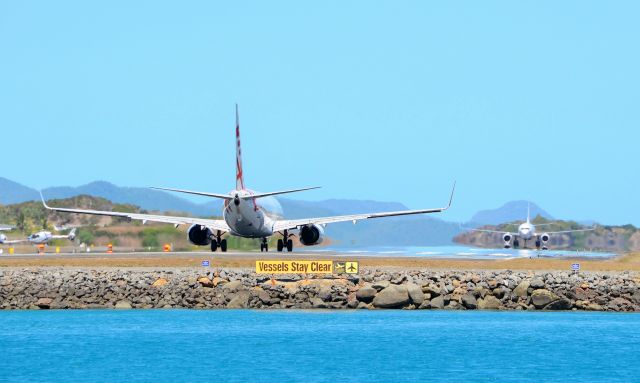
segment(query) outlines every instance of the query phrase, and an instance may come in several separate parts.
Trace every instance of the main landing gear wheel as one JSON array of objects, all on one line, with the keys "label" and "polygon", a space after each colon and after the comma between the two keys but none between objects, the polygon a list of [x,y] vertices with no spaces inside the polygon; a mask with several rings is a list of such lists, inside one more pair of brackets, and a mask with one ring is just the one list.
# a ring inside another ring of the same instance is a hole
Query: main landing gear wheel
[{"label": "main landing gear wheel", "polygon": [[282,252],[284,247],[284,244],[282,239],[278,239],[277,242],[277,250],[278,252]]},{"label": "main landing gear wheel", "polygon": [[266,238],[263,238],[261,245],[261,252],[268,252],[268,243]]},{"label": "main landing gear wheel", "polygon": [[286,247],[288,252],[292,252],[293,248],[293,243],[291,239],[288,239],[287,242]]},{"label": "main landing gear wheel", "polygon": [[226,239],[222,239],[220,242],[220,248],[222,252],[226,252],[227,250],[227,241]]},{"label": "main landing gear wheel", "polygon": [[541,246],[541,242],[540,240],[536,240],[535,245],[538,250],[540,250]]},{"label": "main landing gear wheel", "polygon": [[519,248],[520,245],[518,240],[514,240],[513,244],[513,248],[515,249]]},{"label": "main landing gear wheel", "polygon": [[220,240],[213,240],[211,243],[211,250],[212,252],[216,252],[217,249],[220,248],[221,252],[226,252],[227,250],[227,241],[226,239],[222,239]]}]

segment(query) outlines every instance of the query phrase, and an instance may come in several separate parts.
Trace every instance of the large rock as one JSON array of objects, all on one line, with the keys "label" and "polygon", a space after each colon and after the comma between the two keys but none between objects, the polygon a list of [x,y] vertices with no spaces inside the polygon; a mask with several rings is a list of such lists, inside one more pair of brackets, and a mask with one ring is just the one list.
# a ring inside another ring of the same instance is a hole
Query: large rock
[{"label": "large rock", "polygon": [[214,287],[214,283],[207,277],[201,277],[197,279],[197,282],[200,283],[201,286],[206,287]]},{"label": "large rock", "polygon": [[37,300],[36,305],[37,306],[42,309],[49,309],[52,303],[53,303],[53,299],[49,298],[41,298]]},{"label": "large rock", "polygon": [[473,294],[469,293],[465,293],[461,298],[461,302],[464,307],[468,309],[476,309],[477,307],[477,302],[476,298]]},{"label": "large rock", "polygon": [[240,280],[236,280],[229,282],[222,285],[222,289],[225,290],[227,290],[231,292],[237,291],[238,289],[242,288],[242,281]]},{"label": "large rock", "polygon": [[539,309],[543,308],[547,305],[559,299],[557,295],[545,289],[538,289],[534,290],[531,296],[531,300],[534,306]]},{"label": "large rock", "polygon": [[313,308],[323,308],[323,309],[328,307],[327,304],[321,298],[317,297],[312,297],[314,298],[311,298],[310,302]]},{"label": "large rock", "polygon": [[227,305],[227,308],[237,309],[240,308],[247,308],[250,295],[251,294],[247,291],[240,291],[231,299]]},{"label": "large rock", "polygon": [[131,309],[132,307],[131,302],[126,300],[121,300],[116,303],[115,306],[116,309]]},{"label": "large rock", "polygon": [[380,280],[382,281],[377,281],[372,284],[372,287],[378,291],[382,290],[386,288],[390,285],[390,282],[387,280]]},{"label": "large rock", "polygon": [[158,278],[152,285],[152,286],[157,287],[161,287],[167,284],[168,282],[168,280],[164,278]]},{"label": "large rock", "polygon": [[534,289],[543,289],[545,286],[545,284],[543,280],[539,277],[536,277],[532,279],[530,283],[530,287]]},{"label": "large rock", "polygon": [[544,310],[569,310],[571,309],[573,305],[571,301],[569,299],[565,298],[560,298],[544,307]]},{"label": "large rock", "polygon": [[392,308],[401,306],[409,302],[410,299],[408,293],[407,289],[405,285],[391,285],[386,288],[380,291],[375,297],[373,301],[373,306],[381,308]]},{"label": "large rock", "polygon": [[360,301],[367,302],[371,302],[377,294],[377,290],[373,287],[370,285],[365,285],[356,291],[356,298]]},{"label": "large rock", "polygon": [[443,309],[445,306],[444,297],[441,295],[438,296],[430,300],[430,308],[437,309]]},{"label": "large rock", "polygon": [[530,286],[530,282],[527,280],[523,280],[525,281],[520,282],[513,292],[515,295],[521,298],[526,298],[528,295],[528,290]]},{"label": "large rock", "polygon": [[421,287],[416,284],[410,283],[406,285],[406,286],[409,297],[413,303],[417,305],[418,307],[424,300],[424,294],[422,291]]},{"label": "large rock", "polygon": [[496,310],[500,308],[501,304],[500,300],[493,296],[489,295],[488,295],[483,298],[479,299],[477,303],[477,308],[483,310]]}]

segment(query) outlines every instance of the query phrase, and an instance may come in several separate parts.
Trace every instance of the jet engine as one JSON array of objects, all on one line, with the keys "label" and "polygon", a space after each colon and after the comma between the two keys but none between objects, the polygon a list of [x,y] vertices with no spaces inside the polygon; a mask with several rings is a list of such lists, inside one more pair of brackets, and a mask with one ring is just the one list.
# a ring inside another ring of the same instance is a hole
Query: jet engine
[{"label": "jet engine", "polygon": [[504,233],[502,238],[504,243],[505,248],[506,248],[510,247],[510,243],[512,239],[512,235],[508,233]]},{"label": "jet engine", "polygon": [[540,241],[541,239],[542,243],[546,243],[545,244],[550,240],[550,237],[548,233],[543,233],[545,234],[540,235]]},{"label": "jet engine", "polygon": [[2,234],[0,234],[0,244],[3,244],[7,239],[6,235]]},{"label": "jet engine", "polygon": [[306,246],[310,246],[315,245],[322,243],[324,236],[324,229],[318,225],[313,224],[309,225],[306,225],[299,229],[299,239],[302,244]]},{"label": "jet engine", "polygon": [[188,239],[192,244],[200,246],[208,246],[211,242],[212,233],[210,229],[206,227],[203,228],[201,225],[195,224],[188,229]]}]

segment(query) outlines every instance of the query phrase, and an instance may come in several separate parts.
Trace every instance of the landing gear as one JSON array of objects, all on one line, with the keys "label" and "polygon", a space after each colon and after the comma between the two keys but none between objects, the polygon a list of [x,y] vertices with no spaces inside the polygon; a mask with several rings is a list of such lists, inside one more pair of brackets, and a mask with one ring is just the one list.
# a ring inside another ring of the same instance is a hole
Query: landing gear
[{"label": "landing gear", "polygon": [[291,239],[288,239],[286,245],[287,250],[288,252],[292,252],[293,248],[293,243]]},{"label": "landing gear", "polygon": [[282,234],[283,234],[283,239],[278,239],[277,244],[277,252],[281,252],[286,248],[287,251],[290,252],[293,250],[293,243],[291,239],[289,237],[293,235],[288,233],[288,230],[284,230]]},{"label": "landing gear", "polygon": [[262,239],[261,248],[261,252],[268,252],[268,244],[267,239],[266,237]]},{"label": "landing gear", "polygon": [[217,236],[213,238],[212,237],[211,246],[211,251],[214,252],[216,251],[218,247],[220,248],[221,252],[226,252],[227,250],[227,241],[228,240],[220,238],[222,237],[222,233],[218,230]]},{"label": "landing gear", "polygon": [[518,249],[520,245],[519,242],[519,240],[515,239],[513,243],[513,247],[514,249]]},{"label": "landing gear", "polygon": [[541,242],[538,238],[538,240],[536,240],[535,244],[537,249],[540,250],[541,246]]}]

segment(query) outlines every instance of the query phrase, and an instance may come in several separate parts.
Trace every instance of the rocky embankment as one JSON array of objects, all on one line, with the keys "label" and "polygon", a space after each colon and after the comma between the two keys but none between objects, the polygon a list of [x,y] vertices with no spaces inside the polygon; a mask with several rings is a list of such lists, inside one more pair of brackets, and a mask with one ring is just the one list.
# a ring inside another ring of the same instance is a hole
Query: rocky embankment
[{"label": "rocky embankment", "polygon": [[583,273],[576,275],[566,272],[466,271],[431,271],[411,270],[407,271],[364,269],[360,275],[344,275],[307,277],[301,275],[279,276],[275,279],[248,271],[229,269],[205,272],[201,269],[97,269],[40,268],[36,269],[0,269],[0,309],[152,308],[236,308],[363,309],[386,308],[420,309],[547,310],[640,311],[640,276],[629,273]]}]

